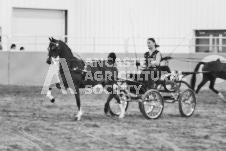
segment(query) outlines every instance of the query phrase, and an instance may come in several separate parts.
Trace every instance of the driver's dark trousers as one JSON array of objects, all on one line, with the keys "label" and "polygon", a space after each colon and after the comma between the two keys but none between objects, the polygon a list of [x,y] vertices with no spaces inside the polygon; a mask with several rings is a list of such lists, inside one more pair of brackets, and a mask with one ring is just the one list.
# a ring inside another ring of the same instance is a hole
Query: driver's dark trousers
[{"label": "driver's dark trousers", "polygon": [[141,79],[142,77],[143,82],[147,89],[154,89],[155,87],[156,82],[158,81],[161,75],[160,69],[159,71],[157,68],[147,68],[143,70],[142,69],[141,75]]}]

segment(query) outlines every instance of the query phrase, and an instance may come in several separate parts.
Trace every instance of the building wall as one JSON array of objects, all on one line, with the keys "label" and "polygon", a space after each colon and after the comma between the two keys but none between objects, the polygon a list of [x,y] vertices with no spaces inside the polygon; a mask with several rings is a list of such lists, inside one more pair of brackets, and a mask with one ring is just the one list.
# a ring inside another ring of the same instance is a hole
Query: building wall
[{"label": "building wall", "polygon": [[[47,53],[43,52],[0,52],[0,67],[1,71],[0,78],[0,84],[19,85],[35,85],[42,86],[45,80],[50,66],[46,64]],[[215,60],[220,57],[225,63],[226,59],[226,54],[218,54],[221,56],[217,56],[214,54],[198,54],[194,53],[183,55],[185,54],[181,54],[175,53],[171,56],[175,59],[169,61],[169,66],[172,72],[173,70],[184,71],[188,71],[192,72],[199,61],[204,61],[203,58],[209,57],[205,61]],[[97,54],[99,53],[78,53],[85,61],[87,58],[92,59],[96,58],[103,59],[109,55],[105,53]],[[122,76],[125,75],[125,71],[138,72],[134,64],[130,63],[129,67],[118,62],[118,69],[123,72]],[[124,57],[135,58],[134,53],[117,53],[117,58],[122,60],[126,58]],[[225,81],[221,81],[216,83],[215,87],[220,90],[226,90],[225,86],[226,82]],[[200,83],[202,78],[199,73],[197,75],[197,80],[196,85]],[[191,74],[184,79],[189,83],[190,83]],[[144,55],[138,52],[138,58]],[[207,89],[209,83],[205,84],[205,89]],[[169,54],[163,54],[163,56],[167,56]],[[192,57],[194,59],[188,59]]]},{"label": "building wall", "polygon": [[74,29],[72,28],[74,24],[74,1],[72,0],[67,0],[67,2],[66,2],[63,0],[32,0],[34,1],[26,0],[1,0],[2,3],[1,8],[3,11],[5,13],[0,16],[4,19],[3,25],[5,29],[3,34],[7,34],[8,35],[12,34],[11,29],[12,13],[12,9],[15,8],[25,8],[44,9],[54,9],[63,10],[67,10],[70,12],[68,17],[70,18],[70,22],[68,26],[70,27],[69,29],[69,33],[74,33]]},{"label": "building wall", "polygon": [[[226,20],[222,17],[226,12],[225,6],[226,2],[225,0],[152,0],[66,0],[68,1],[60,0],[0,0],[0,26],[2,26],[2,34],[9,35],[9,40],[12,33],[12,12],[13,8],[27,8],[50,9],[59,9],[68,10],[68,35],[72,35],[78,37],[120,37],[127,38],[140,37],[144,38],[151,37],[174,37],[187,38],[186,40],[178,39],[164,40],[162,39],[158,41],[161,46],[162,52],[168,53],[175,49],[177,49],[173,52],[182,53],[186,53],[193,49],[188,47],[194,34],[194,29],[226,29]],[[69,38],[69,42],[74,43],[76,40],[72,38]],[[174,46],[165,48],[165,45],[174,45]],[[130,39],[131,44],[134,41]],[[176,47],[176,45],[182,45]]]},{"label": "building wall", "polygon": [[132,36],[131,30],[130,15],[132,20],[134,28],[134,32],[135,36],[146,37],[151,35],[154,37],[183,37],[193,29],[198,29],[202,28],[207,29],[219,29],[225,28],[226,22],[221,19],[222,15],[226,13],[224,6],[226,2],[223,0],[169,0],[122,0],[116,0],[112,1],[98,0],[93,1],[85,0],[76,1],[77,18],[80,18],[79,22],[77,22],[77,30],[83,25],[87,25],[91,28],[84,28],[78,31],[77,35],[96,36],[94,35],[105,36],[119,36],[125,37]]},{"label": "building wall", "polygon": [[[76,12],[76,21],[75,36],[100,36],[113,37],[111,36],[120,37],[178,37],[191,39],[194,35],[193,29],[226,29],[226,20],[222,19],[223,15],[226,11],[225,7],[226,1],[222,0],[151,0],[116,0],[112,1],[100,0],[91,1],[87,0],[78,0],[75,2]],[[181,41],[181,40],[161,41],[160,45],[168,44],[183,45],[188,45],[190,41]],[[174,51],[179,53],[188,52],[189,50],[182,47]],[[170,50],[164,50],[164,52],[170,52]]]},{"label": "building wall", "polygon": [[[31,0],[33,1],[27,0],[0,0],[0,12],[1,10],[0,17],[0,21],[1,19],[0,25],[2,28],[2,34],[8,36],[8,42],[5,37],[4,42],[12,43],[10,41],[13,35],[12,28],[12,22],[13,8],[22,8],[41,9],[45,9],[64,10],[68,10],[68,19],[71,21],[68,21],[68,33],[74,34],[74,25],[75,21],[74,8],[74,0],[67,0],[67,2],[66,2],[63,0]],[[8,46],[4,45],[4,50],[9,49],[9,44]]]}]

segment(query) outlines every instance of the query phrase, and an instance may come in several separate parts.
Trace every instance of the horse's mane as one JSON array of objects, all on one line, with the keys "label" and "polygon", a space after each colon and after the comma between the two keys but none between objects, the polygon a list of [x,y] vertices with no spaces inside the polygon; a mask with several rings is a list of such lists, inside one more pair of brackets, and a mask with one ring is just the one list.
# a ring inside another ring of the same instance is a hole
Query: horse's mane
[{"label": "horse's mane", "polygon": [[[72,52],[70,48],[69,48],[67,44],[60,40],[57,42],[59,43],[61,47],[64,47],[62,48],[66,53],[69,53],[67,54],[71,57],[68,59],[72,59],[77,61],[81,61],[83,59],[75,57]],[[65,50],[66,50],[67,51],[65,51]]]},{"label": "horse's mane", "polygon": [[64,51],[66,49],[68,54],[72,56],[73,58],[74,56],[71,50],[66,44],[67,43],[62,42],[64,41],[59,40],[58,43],[59,43],[62,48],[63,46]]},{"label": "horse's mane", "polygon": [[[72,52],[70,48],[69,48],[67,44],[60,40],[55,41],[58,42],[61,48],[60,47],[61,51],[63,51],[65,55],[66,56],[64,56],[66,60],[69,64],[68,63],[69,67],[69,68],[73,68],[77,67],[81,69],[84,69],[85,64],[83,60],[80,58],[75,57]],[[61,70],[61,65],[60,68]]]}]

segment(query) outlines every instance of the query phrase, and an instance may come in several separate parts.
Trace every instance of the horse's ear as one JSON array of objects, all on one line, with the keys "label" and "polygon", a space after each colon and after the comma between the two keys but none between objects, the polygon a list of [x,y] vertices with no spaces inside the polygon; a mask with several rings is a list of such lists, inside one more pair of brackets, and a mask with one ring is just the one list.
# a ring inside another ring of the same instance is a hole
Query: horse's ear
[{"label": "horse's ear", "polygon": [[52,42],[52,39],[49,37],[50,42]]},{"label": "horse's ear", "polygon": [[56,41],[57,40],[52,37],[52,41]]}]

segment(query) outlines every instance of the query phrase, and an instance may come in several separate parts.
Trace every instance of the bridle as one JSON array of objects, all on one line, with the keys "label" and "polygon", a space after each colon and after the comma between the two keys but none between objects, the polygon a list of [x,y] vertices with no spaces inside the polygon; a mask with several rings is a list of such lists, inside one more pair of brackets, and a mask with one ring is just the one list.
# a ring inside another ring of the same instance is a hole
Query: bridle
[{"label": "bridle", "polygon": [[[49,42],[55,45],[58,50],[61,49],[59,47],[59,43]],[[51,50],[50,46],[47,48],[49,52]]]}]

